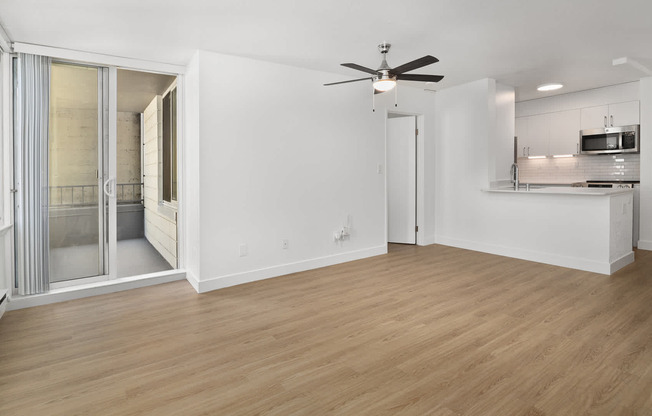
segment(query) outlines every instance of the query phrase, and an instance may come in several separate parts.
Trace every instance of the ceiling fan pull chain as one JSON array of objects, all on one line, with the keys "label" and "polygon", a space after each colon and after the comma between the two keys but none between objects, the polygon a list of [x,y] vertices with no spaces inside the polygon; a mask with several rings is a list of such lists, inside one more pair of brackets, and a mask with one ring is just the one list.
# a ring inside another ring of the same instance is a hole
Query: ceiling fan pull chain
[{"label": "ceiling fan pull chain", "polygon": [[375,112],[375,91],[372,87],[371,92],[372,90],[372,112]]},{"label": "ceiling fan pull chain", "polygon": [[394,87],[395,95],[395,107],[397,107],[397,97],[398,85],[396,85],[395,89]]}]

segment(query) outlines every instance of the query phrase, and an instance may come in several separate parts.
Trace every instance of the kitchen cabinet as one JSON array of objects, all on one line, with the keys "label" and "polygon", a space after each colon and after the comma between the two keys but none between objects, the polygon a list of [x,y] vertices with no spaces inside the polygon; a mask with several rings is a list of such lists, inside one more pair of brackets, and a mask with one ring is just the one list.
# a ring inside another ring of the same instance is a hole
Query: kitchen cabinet
[{"label": "kitchen cabinet", "polygon": [[548,124],[549,114],[543,114],[524,117],[520,117],[515,120],[515,133],[518,139],[518,157],[539,156],[546,156],[548,153]]},{"label": "kitchen cabinet", "polygon": [[607,105],[584,108],[581,111],[581,129],[588,129],[640,124],[639,105],[639,101],[628,101],[630,102],[616,103]]},{"label": "kitchen cabinet", "polygon": [[518,138],[519,150],[518,148],[519,157],[560,155],[564,154],[577,154],[579,150],[580,110],[572,110],[515,118],[515,133]]},{"label": "kitchen cabinet", "polygon": [[517,138],[517,146],[518,144],[517,153],[518,157],[527,157],[527,144],[528,140],[527,133],[528,117],[519,117],[515,119],[515,134]]},{"label": "kitchen cabinet", "polygon": [[548,114],[532,115],[528,117],[528,123],[526,140],[520,147],[527,147],[527,156],[544,156],[548,155],[549,145],[549,133],[550,115]]},{"label": "kitchen cabinet", "polygon": [[549,155],[558,155],[579,154],[579,141],[581,118],[580,109],[550,113],[549,146]]}]

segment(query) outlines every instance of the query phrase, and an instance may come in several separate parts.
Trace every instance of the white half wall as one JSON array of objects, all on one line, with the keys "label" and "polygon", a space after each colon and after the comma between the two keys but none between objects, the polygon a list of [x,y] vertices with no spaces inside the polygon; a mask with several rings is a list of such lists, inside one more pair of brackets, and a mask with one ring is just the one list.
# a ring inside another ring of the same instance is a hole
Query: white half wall
[{"label": "white half wall", "polygon": [[[188,279],[199,292],[370,256],[386,253],[386,202],[384,173],[377,173],[377,166],[385,164],[385,99],[379,99],[372,113],[371,86],[364,82],[328,87],[321,84],[343,79],[337,75],[199,50],[186,71],[186,177],[187,203]],[[398,110],[423,113],[433,110],[420,107],[434,101],[431,94],[403,87]],[[340,242],[333,241],[333,233],[345,224],[351,216],[351,236]],[[420,96],[417,104],[409,106],[410,96]],[[288,249],[283,249],[282,240],[288,240]]]}]

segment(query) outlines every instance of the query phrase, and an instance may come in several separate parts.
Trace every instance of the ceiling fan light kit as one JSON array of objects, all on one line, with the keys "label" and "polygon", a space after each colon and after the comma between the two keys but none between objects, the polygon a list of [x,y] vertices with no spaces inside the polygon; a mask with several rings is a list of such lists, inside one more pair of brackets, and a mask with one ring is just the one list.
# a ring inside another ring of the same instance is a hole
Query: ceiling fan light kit
[{"label": "ceiling fan light kit", "polygon": [[392,90],[396,85],[396,77],[389,77],[388,75],[381,78],[374,79],[373,85],[374,89],[381,92],[386,92]]},{"label": "ceiling fan light kit", "polygon": [[326,86],[369,80],[372,80],[373,92],[374,95],[395,89],[398,80],[434,83],[441,81],[444,77],[440,75],[410,74],[405,73],[437,62],[438,58],[428,55],[394,68],[389,67],[386,60],[386,55],[392,45],[385,42],[377,46],[382,56],[382,61],[380,65],[376,70],[352,63],[344,63],[340,65],[369,74],[373,76],[358,79],[324,84]]}]

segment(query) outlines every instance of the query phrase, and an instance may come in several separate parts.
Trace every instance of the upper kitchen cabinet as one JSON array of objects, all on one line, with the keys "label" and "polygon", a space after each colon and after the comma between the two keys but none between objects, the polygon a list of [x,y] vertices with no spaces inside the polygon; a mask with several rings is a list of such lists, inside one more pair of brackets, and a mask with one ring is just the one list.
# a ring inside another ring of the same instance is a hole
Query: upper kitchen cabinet
[{"label": "upper kitchen cabinet", "polygon": [[518,138],[519,150],[518,148],[519,157],[577,154],[579,150],[580,109],[570,110],[515,118],[515,131]]},{"label": "upper kitchen cabinet", "polygon": [[548,114],[515,118],[515,131],[518,141],[518,157],[541,156],[546,156],[548,152]]},{"label": "upper kitchen cabinet", "polygon": [[549,151],[549,155],[560,155],[579,154],[579,144],[580,120],[581,116],[579,108],[575,110],[563,111],[550,114],[550,128]]},{"label": "upper kitchen cabinet", "polygon": [[527,123],[527,131],[526,140],[519,147],[526,147],[527,156],[545,156],[549,154],[549,134],[550,114],[541,114],[539,115],[529,116]]},{"label": "upper kitchen cabinet", "polygon": [[584,108],[581,111],[581,129],[601,128],[619,126],[634,125],[640,123],[639,106],[639,101],[629,101],[625,102],[600,106]]}]

